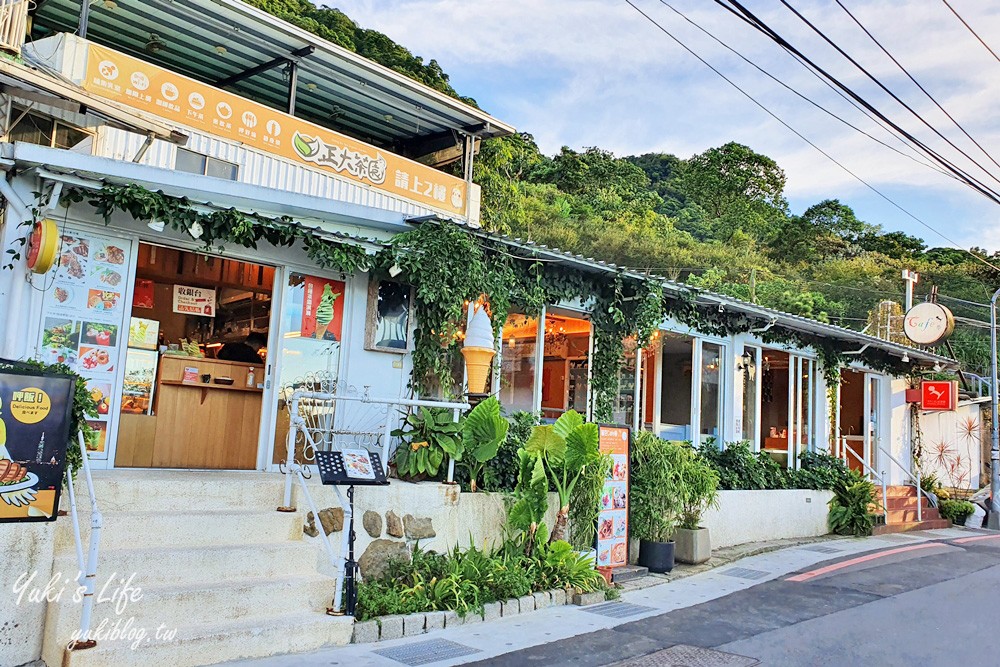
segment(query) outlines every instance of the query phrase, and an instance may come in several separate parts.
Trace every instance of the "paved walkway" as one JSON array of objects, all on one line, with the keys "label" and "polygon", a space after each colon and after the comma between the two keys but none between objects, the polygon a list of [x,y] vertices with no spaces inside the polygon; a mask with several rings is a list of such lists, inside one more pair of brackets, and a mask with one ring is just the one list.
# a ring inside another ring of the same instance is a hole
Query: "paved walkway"
[{"label": "paved walkway", "polygon": [[545,609],[521,616],[503,618],[497,621],[456,627],[412,637],[378,643],[326,649],[306,654],[297,654],[229,664],[258,667],[314,667],[336,665],[391,667],[403,665],[430,665],[440,667],[482,661],[494,664],[506,664],[504,659],[491,660],[505,654],[619,626],[708,602],[834,559],[842,559],[889,547],[906,547],[934,541],[975,536],[975,532],[959,528],[865,538],[812,540],[786,547],[780,542],[720,550],[710,563],[694,568],[679,568],[666,579],[650,577],[628,586],[620,601],[587,607],[564,606]]}]

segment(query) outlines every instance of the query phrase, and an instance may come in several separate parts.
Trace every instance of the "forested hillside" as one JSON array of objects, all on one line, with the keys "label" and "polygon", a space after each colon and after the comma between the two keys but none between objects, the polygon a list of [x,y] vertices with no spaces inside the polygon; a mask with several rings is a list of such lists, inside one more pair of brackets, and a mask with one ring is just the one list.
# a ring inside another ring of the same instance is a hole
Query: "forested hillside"
[{"label": "forested hillside", "polygon": [[[922,275],[917,291],[921,296],[937,285],[943,301],[959,316],[984,320],[988,311],[962,302],[985,303],[1000,281],[1000,275],[962,250],[927,246],[922,239],[900,232],[884,232],[876,222],[861,220],[835,193],[800,212],[791,211],[784,194],[786,175],[775,161],[752,150],[737,137],[731,142],[687,158],[658,153],[620,157],[596,147],[578,151],[565,147],[555,156],[543,156],[529,133],[483,143],[473,175],[483,189],[483,225],[517,236],[639,270],[645,270],[778,309],[858,329],[866,326],[870,312],[882,300],[902,301],[901,269],[914,269]],[[254,5],[450,95],[460,98],[435,60],[425,62],[381,33],[361,28],[340,11],[318,7],[304,0],[249,0]],[[988,341],[982,330],[961,324],[952,340],[955,353],[975,373],[988,365]],[[974,253],[1000,261],[1000,255],[973,248]]]}]

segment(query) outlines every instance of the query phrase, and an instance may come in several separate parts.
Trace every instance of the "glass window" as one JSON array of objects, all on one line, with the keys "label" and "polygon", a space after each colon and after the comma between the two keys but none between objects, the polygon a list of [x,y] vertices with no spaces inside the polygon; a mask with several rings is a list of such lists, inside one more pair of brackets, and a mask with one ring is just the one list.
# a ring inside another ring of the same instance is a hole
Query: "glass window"
[{"label": "glass window", "polygon": [[757,397],[759,382],[759,370],[756,366],[759,352],[758,348],[752,347],[745,347],[741,360],[743,391],[743,420],[741,438],[752,443],[758,443],[757,420]]},{"label": "glass window", "polygon": [[700,393],[700,433],[702,443],[714,438],[717,444],[721,446],[721,407],[722,397],[721,386],[723,347],[717,344],[702,342]]},{"label": "glass window", "polygon": [[534,412],[534,390],[536,371],[536,346],[538,327],[538,319],[519,314],[510,314],[504,324],[501,357],[499,401],[509,411],[523,411]]},{"label": "glass window", "polygon": [[544,338],[542,376],[542,418],[554,420],[568,410],[573,409],[587,416],[589,354],[590,338],[590,322],[586,319],[555,314],[550,311],[546,313],[544,325]]},{"label": "glass window", "polygon": [[693,338],[669,333],[662,335],[661,352],[661,384],[660,427],[659,436],[666,439],[683,441],[692,439],[691,426]]},{"label": "glass window", "polygon": [[57,122],[55,125],[53,147],[80,151],[89,153],[92,142],[92,135],[89,133],[72,126]]},{"label": "glass window", "polygon": [[615,403],[613,418],[614,423],[632,426],[635,414],[637,344],[635,338],[629,338],[624,341],[624,352],[622,364],[619,368],[619,390]]},{"label": "glass window", "polygon": [[201,174],[205,174],[205,166],[206,156],[178,147],[175,164],[175,170],[190,173]]},{"label": "glass window", "polygon": [[178,148],[175,163],[175,170],[229,180],[236,180],[238,176],[238,164],[210,157],[182,148]]},{"label": "glass window", "polygon": [[89,132],[40,113],[31,112],[18,105],[11,105],[11,111],[10,122],[13,124],[8,133],[8,140],[12,142],[22,142],[51,147],[74,150],[91,153],[92,136]]}]

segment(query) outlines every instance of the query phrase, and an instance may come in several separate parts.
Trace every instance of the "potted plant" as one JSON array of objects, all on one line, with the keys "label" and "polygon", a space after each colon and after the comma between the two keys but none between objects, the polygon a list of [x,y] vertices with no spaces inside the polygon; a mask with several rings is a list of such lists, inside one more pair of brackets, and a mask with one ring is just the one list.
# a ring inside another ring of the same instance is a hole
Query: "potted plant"
[{"label": "potted plant", "polygon": [[711,465],[695,451],[687,447],[683,447],[681,453],[683,464],[681,470],[681,489],[680,502],[681,506],[679,524],[674,534],[676,560],[683,563],[698,564],[707,561],[711,556],[711,546],[709,530],[699,525],[703,514],[709,507],[717,506],[719,475]]},{"label": "potted plant", "polygon": [[639,432],[635,438],[631,454],[630,523],[633,534],[640,539],[638,564],[656,573],[668,572],[673,569],[675,544],[672,538],[682,509],[681,500],[681,467],[680,462],[681,448],[677,445],[663,440],[648,432]]}]

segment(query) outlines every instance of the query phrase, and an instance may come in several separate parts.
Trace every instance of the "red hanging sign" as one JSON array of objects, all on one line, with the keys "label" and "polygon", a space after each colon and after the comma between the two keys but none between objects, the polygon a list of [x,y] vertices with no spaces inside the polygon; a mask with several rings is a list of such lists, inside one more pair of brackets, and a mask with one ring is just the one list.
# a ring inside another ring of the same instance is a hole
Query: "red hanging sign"
[{"label": "red hanging sign", "polygon": [[958,381],[921,381],[921,409],[925,411],[952,411],[956,409],[958,397]]}]

